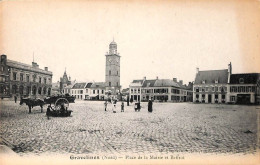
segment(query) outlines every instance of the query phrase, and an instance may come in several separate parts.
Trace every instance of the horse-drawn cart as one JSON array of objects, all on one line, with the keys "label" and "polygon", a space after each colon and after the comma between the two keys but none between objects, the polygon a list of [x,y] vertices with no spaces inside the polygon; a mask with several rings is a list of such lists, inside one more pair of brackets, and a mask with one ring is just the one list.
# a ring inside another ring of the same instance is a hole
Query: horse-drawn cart
[{"label": "horse-drawn cart", "polygon": [[[48,108],[47,109],[47,115],[55,117],[66,117],[71,115],[72,110],[69,110],[69,103],[74,103],[75,98],[72,96],[64,95],[66,96],[61,95],[63,96],[54,96],[46,98],[44,100],[45,103],[49,104]],[[53,103],[53,107],[52,105]]]},{"label": "horse-drawn cart", "polygon": [[47,113],[51,116],[70,116],[72,111],[67,109],[69,108],[69,103],[74,103],[75,99],[75,97],[67,95],[57,95],[59,96],[54,96],[48,97],[43,100],[41,99],[23,98],[21,100],[20,104],[21,106],[24,102],[29,108],[29,113],[31,113],[31,108],[35,107],[36,106],[40,106],[41,108],[41,112],[43,112],[43,107],[45,104],[49,104],[47,111],[49,110],[51,112]]}]

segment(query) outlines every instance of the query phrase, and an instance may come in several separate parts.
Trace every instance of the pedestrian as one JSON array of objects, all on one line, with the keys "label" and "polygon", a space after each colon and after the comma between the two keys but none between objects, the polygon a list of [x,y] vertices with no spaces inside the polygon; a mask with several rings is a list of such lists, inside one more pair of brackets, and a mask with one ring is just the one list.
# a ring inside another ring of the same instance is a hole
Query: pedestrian
[{"label": "pedestrian", "polygon": [[51,106],[49,104],[46,112],[47,119],[49,120],[49,116],[51,115]]},{"label": "pedestrian", "polygon": [[154,111],[152,109],[152,104],[153,104],[151,99],[149,99],[148,104],[148,112],[152,113],[150,112]]},{"label": "pedestrian", "polygon": [[138,101],[137,105],[137,109],[140,113],[141,106],[140,105],[140,101]]},{"label": "pedestrian", "polygon": [[122,100],[121,108],[121,112],[124,112],[124,102]]},{"label": "pedestrian", "polygon": [[127,106],[129,106],[129,96],[127,96]]},{"label": "pedestrian", "polygon": [[107,110],[107,101],[105,101],[104,106],[106,112]]},{"label": "pedestrian", "polygon": [[16,104],[17,101],[17,96],[15,94],[14,98]]},{"label": "pedestrian", "polygon": [[113,108],[112,106],[113,112],[114,113],[116,113],[116,102],[114,100],[113,104]]}]

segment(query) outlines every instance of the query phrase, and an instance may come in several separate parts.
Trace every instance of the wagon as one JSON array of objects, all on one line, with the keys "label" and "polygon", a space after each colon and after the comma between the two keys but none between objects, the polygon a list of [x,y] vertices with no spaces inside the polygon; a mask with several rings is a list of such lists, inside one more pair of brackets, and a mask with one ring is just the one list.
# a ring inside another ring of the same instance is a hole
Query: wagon
[{"label": "wagon", "polygon": [[47,104],[49,104],[48,108],[50,108],[49,115],[49,116],[58,117],[65,117],[70,116],[73,111],[68,109],[69,107],[69,103],[74,103],[75,99],[75,97],[67,95],[59,95],[57,96],[53,96],[45,98],[44,101]]}]

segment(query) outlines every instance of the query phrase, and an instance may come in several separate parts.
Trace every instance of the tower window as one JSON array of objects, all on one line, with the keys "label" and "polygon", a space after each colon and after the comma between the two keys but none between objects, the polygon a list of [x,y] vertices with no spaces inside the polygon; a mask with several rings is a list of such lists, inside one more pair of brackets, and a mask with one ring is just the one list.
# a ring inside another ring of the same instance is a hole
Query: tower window
[{"label": "tower window", "polygon": [[117,86],[119,86],[118,83],[117,81]]},{"label": "tower window", "polygon": [[111,70],[109,70],[109,75],[111,75]]},{"label": "tower window", "polygon": [[109,86],[111,86],[111,82],[109,82]]},{"label": "tower window", "polygon": [[118,72],[117,70],[117,74],[118,76]]}]

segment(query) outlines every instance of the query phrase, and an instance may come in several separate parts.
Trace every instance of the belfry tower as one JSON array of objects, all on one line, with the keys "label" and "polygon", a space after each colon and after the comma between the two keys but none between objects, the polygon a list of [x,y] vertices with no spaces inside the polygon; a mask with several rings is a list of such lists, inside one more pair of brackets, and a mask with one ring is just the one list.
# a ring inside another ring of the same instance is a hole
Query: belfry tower
[{"label": "belfry tower", "polygon": [[116,95],[119,93],[120,93],[121,86],[120,85],[120,57],[121,57],[117,51],[117,46],[116,41],[115,43],[114,40],[109,44],[109,53],[106,54],[106,63],[105,80],[106,92],[108,92],[112,94],[112,95]]}]

